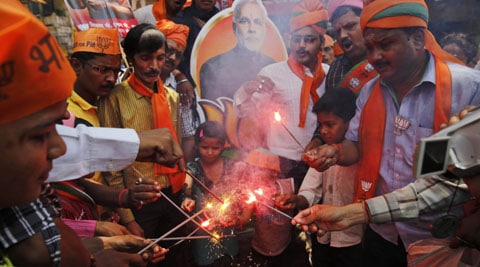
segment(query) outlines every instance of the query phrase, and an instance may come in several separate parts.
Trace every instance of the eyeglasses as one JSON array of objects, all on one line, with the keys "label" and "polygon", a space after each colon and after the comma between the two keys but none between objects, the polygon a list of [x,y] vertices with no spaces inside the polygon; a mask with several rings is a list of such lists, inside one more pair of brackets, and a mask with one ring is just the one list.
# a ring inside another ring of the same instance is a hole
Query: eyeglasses
[{"label": "eyeglasses", "polygon": [[305,36],[299,35],[295,35],[292,37],[292,41],[295,43],[301,43],[302,39],[305,44],[311,44],[315,42],[319,37],[314,35],[303,35]]},{"label": "eyeglasses", "polygon": [[89,66],[95,71],[103,75],[112,74],[116,77],[123,74],[125,72],[121,69],[117,69],[105,66],[98,65],[88,62],[82,62],[85,64]]},{"label": "eyeglasses", "polygon": [[183,55],[183,52],[181,52],[173,48],[169,47],[167,47],[165,51],[166,56],[169,57],[175,54],[175,57],[178,59],[182,59]]}]

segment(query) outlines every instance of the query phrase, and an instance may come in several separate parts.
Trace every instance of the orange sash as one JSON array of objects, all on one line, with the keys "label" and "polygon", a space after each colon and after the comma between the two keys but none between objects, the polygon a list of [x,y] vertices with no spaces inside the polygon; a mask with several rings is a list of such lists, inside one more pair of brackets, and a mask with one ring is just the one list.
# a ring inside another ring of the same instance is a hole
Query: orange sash
[{"label": "orange sash", "polygon": [[[385,131],[386,111],[379,80],[376,84],[362,111],[358,132],[360,155],[359,169],[356,178],[356,190],[354,200],[356,202],[367,199],[375,196],[375,191],[379,175]],[[448,121],[451,107],[452,84],[450,71],[445,62],[435,57],[436,87],[435,95],[434,124],[433,129],[435,132],[439,130],[441,124]]]},{"label": "orange sash", "polygon": [[340,87],[345,88],[349,88],[353,93],[357,95],[366,83],[375,77],[377,73],[373,66],[366,60],[364,60],[356,65],[345,75],[344,79],[340,82]]},{"label": "orange sash", "polygon": [[303,82],[301,90],[300,109],[299,123],[298,127],[304,128],[309,101],[310,95],[312,98],[314,104],[321,98],[316,91],[316,90],[321,84],[325,76],[322,64],[322,55],[320,52],[317,56],[317,65],[314,73],[314,77],[307,76],[304,72],[304,66],[296,61],[293,55],[294,54],[290,54],[287,63],[290,68],[294,74],[298,76]]},{"label": "orange sash", "polygon": [[[155,128],[169,128],[176,141],[179,141],[171,119],[171,115],[168,102],[166,96],[166,90],[161,79],[157,80],[158,93],[155,93],[147,87],[136,77],[134,72],[128,79],[128,83],[135,91],[144,96],[151,98],[153,118]],[[186,172],[180,172],[178,167],[171,168],[158,164],[154,164],[155,170],[155,176],[162,175],[168,175],[174,194],[181,189],[185,181]]]}]

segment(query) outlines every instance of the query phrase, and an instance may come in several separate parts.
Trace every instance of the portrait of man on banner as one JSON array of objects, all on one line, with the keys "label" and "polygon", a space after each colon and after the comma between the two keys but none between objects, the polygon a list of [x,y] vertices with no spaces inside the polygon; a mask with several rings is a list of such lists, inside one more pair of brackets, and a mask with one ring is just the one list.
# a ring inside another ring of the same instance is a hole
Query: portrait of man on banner
[{"label": "portrait of man on banner", "polygon": [[261,0],[235,0],[232,7],[223,10],[210,19],[203,27],[195,42],[190,63],[192,76],[197,86],[199,110],[202,120],[211,120],[220,122],[225,127],[228,137],[229,144],[233,147],[247,150],[262,144],[263,138],[257,122],[247,118],[238,118],[233,110],[233,96],[243,82],[254,79],[260,70],[267,65],[287,59],[287,51],[281,34],[277,27],[268,16],[266,9]]},{"label": "portrait of man on banner", "polygon": [[275,25],[268,17],[266,9],[261,0],[236,0],[232,7],[219,12],[216,16],[209,20],[200,33],[195,44],[191,61],[191,72],[200,92],[201,98],[215,100],[219,97],[233,98],[233,95],[243,82],[254,79],[260,69],[269,64],[286,59],[287,53],[280,33]]},{"label": "portrait of man on banner", "polygon": [[75,27],[79,32],[91,28],[117,28],[121,37],[125,37],[128,31],[134,26],[138,24],[128,0],[64,0]]}]

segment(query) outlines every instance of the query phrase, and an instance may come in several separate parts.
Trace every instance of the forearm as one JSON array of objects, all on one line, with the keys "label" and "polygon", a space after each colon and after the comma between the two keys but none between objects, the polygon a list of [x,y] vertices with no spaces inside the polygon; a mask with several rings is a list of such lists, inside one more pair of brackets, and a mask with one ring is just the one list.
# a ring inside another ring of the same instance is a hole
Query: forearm
[{"label": "forearm", "polygon": [[345,139],[341,144],[341,149],[337,164],[344,166],[348,166],[353,164],[357,162],[358,161],[360,156],[359,153],[358,143]]}]

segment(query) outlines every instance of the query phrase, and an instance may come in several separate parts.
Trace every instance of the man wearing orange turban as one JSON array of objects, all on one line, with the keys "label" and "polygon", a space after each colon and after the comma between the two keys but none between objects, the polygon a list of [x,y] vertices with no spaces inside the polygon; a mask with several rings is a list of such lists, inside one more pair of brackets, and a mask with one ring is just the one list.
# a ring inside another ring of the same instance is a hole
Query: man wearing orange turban
[{"label": "man wearing orange turban", "polygon": [[[325,91],[324,73],[328,70],[328,65],[322,63],[322,48],[328,21],[328,12],[323,7],[322,3],[317,0],[307,0],[299,2],[294,8],[290,22],[291,32],[291,52],[287,61],[280,62],[269,65],[261,69],[255,80],[244,83],[234,95],[234,107],[237,114],[241,117],[252,116],[260,121],[265,121],[266,125],[267,146],[269,150],[282,157],[282,174],[286,177],[294,177],[297,188],[300,184],[307,169],[306,165],[302,163],[301,158],[304,146],[310,141],[317,125],[316,116],[311,110],[314,104]],[[274,123],[274,111],[278,111],[282,118],[282,123]],[[293,140],[288,131],[297,139],[299,144]]]},{"label": "man wearing orange turban", "polygon": [[[181,24],[177,24],[169,20],[162,20],[157,22],[156,27],[165,34],[167,44],[165,61],[160,76],[164,83],[164,85],[175,90],[180,94],[181,100],[185,99],[188,101],[180,101],[180,115],[182,135],[182,149],[184,153],[184,158],[186,162],[193,161],[195,157],[194,148],[194,136],[196,128],[199,124],[199,118],[196,112],[196,96],[192,99],[186,96],[184,92],[179,90],[177,86],[185,83],[189,83],[189,81],[177,68],[183,58],[184,53],[187,45],[187,40],[189,32],[188,26]],[[179,76],[183,76],[183,79],[178,79]]]},{"label": "man wearing orange turban", "polygon": [[[419,222],[411,223],[401,222],[378,225],[370,224],[365,233],[366,266],[406,266],[406,249],[412,243],[421,239],[431,238],[451,229],[429,229],[433,223],[448,219],[447,214],[460,214],[458,208],[447,208],[453,189],[426,192],[430,201],[438,209],[445,206],[445,210],[433,212],[426,216],[419,214],[418,191],[406,190],[399,191],[394,197],[369,199],[375,196],[386,194],[415,182],[413,175],[413,160],[416,144],[421,138],[426,137],[439,130],[441,124],[447,122],[449,117],[466,105],[480,105],[480,76],[477,72],[457,63],[457,59],[440,49],[433,36],[427,29],[428,17],[428,10],[424,0],[376,0],[365,7],[360,18],[360,22],[368,51],[367,58],[380,75],[369,82],[362,88],[357,100],[357,113],[350,123],[349,129],[340,150],[324,148],[317,151],[318,155],[326,156],[328,160],[319,160],[312,164],[319,168],[327,168],[333,163],[348,164],[359,161],[360,168],[356,178],[356,200],[365,202],[366,211],[371,223],[381,223],[404,218],[418,218]],[[434,185],[439,182],[434,179],[426,179],[425,183]]]}]

